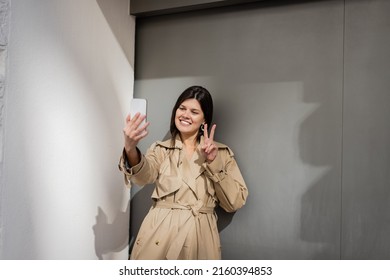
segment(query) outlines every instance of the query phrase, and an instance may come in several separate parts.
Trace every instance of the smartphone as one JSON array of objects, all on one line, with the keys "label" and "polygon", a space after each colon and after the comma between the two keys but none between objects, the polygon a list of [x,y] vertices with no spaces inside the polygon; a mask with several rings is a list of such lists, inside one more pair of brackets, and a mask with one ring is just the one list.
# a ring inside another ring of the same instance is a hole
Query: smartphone
[{"label": "smartphone", "polygon": [[[131,100],[130,113],[131,118],[138,112],[142,115],[147,115],[147,103],[146,99],[138,98],[134,98]],[[147,123],[146,122],[146,117],[145,119],[141,124]]]}]

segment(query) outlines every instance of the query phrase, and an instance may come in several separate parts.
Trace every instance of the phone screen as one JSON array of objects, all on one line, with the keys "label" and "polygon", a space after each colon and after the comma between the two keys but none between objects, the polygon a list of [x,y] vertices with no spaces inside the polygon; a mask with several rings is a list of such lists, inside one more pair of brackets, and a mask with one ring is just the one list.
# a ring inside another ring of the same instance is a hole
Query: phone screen
[{"label": "phone screen", "polygon": [[[133,98],[131,101],[130,111],[130,115],[131,119],[138,111],[141,115],[147,115],[147,103],[146,99],[138,98]],[[144,123],[146,122],[146,118],[143,122]]]}]

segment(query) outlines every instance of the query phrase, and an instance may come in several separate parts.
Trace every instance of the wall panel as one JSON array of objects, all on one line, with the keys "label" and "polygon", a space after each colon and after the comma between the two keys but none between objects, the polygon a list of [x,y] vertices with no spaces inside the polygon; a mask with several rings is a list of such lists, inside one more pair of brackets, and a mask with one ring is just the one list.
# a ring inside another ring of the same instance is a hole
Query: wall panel
[{"label": "wall panel", "polygon": [[[154,141],[162,139],[168,132],[170,111],[177,96],[185,88],[193,84],[200,84],[210,89],[215,101],[215,121],[217,125],[216,140],[226,143],[233,149],[249,188],[250,195],[246,206],[233,215],[219,211],[219,225],[221,234],[223,259],[336,259],[340,257],[342,100],[343,54],[343,26],[344,6],[343,1],[316,1],[307,3],[266,6],[261,3],[143,19],[137,19],[135,96],[147,98],[149,102],[148,118],[151,122],[149,137],[140,145],[143,151]],[[151,185],[144,189],[134,188],[132,196],[132,235],[136,234],[140,223],[150,204]]]},{"label": "wall panel", "polygon": [[343,208],[342,257],[346,259],[390,259],[390,127],[389,123],[390,117],[389,105],[390,101],[390,58],[389,54],[390,44],[389,32],[390,28],[390,2],[383,0],[373,1],[346,1],[345,50],[345,80],[343,166]]}]

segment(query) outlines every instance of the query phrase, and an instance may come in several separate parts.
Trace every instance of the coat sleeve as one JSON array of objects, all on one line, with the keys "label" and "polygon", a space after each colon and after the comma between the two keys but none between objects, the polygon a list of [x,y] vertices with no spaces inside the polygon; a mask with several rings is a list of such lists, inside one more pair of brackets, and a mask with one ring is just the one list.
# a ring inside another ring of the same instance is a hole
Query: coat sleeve
[{"label": "coat sleeve", "polygon": [[140,155],[141,159],[139,163],[134,166],[129,166],[127,161],[126,154],[124,150],[122,154],[118,165],[119,169],[124,175],[125,185],[129,186],[133,183],[139,186],[143,186],[149,184],[151,184],[155,182],[158,176],[159,167],[161,163],[162,159],[161,147],[159,147],[154,143],[148,150],[145,155],[143,154],[137,149]]},{"label": "coat sleeve", "polygon": [[234,158],[233,152],[228,148],[219,148],[217,158],[210,164],[205,163],[206,174],[214,183],[216,195],[222,208],[228,212],[234,212],[240,208],[245,204],[248,194],[248,190],[238,166]]}]

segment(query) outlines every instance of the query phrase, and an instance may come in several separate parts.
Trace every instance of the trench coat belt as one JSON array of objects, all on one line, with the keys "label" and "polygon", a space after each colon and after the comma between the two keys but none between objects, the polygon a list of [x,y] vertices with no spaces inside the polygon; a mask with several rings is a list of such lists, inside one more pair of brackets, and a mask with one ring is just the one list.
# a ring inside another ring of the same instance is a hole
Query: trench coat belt
[{"label": "trench coat belt", "polygon": [[213,214],[214,212],[214,207],[203,207],[203,203],[200,199],[194,204],[190,205],[186,205],[178,203],[169,202],[161,201],[157,201],[154,203],[154,207],[159,208],[172,209],[191,210],[193,215],[196,216],[200,213],[209,214]]},{"label": "trench coat belt", "polygon": [[[196,224],[196,221],[192,223],[190,218],[184,224],[180,230],[177,236],[168,249],[166,256],[166,260],[174,260],[178,259],[178,257],[182,249],[188,234],[191,232]],[[188,210],[192,211],[193,216],[196,217],[200,213],[207,213],[214,214],[214,207],[203,207],[203,202],[199,199],[195,204],[191,205],[183,205],[183,204],[160,201],[155,202],[154,207],[159,208]]]}]

